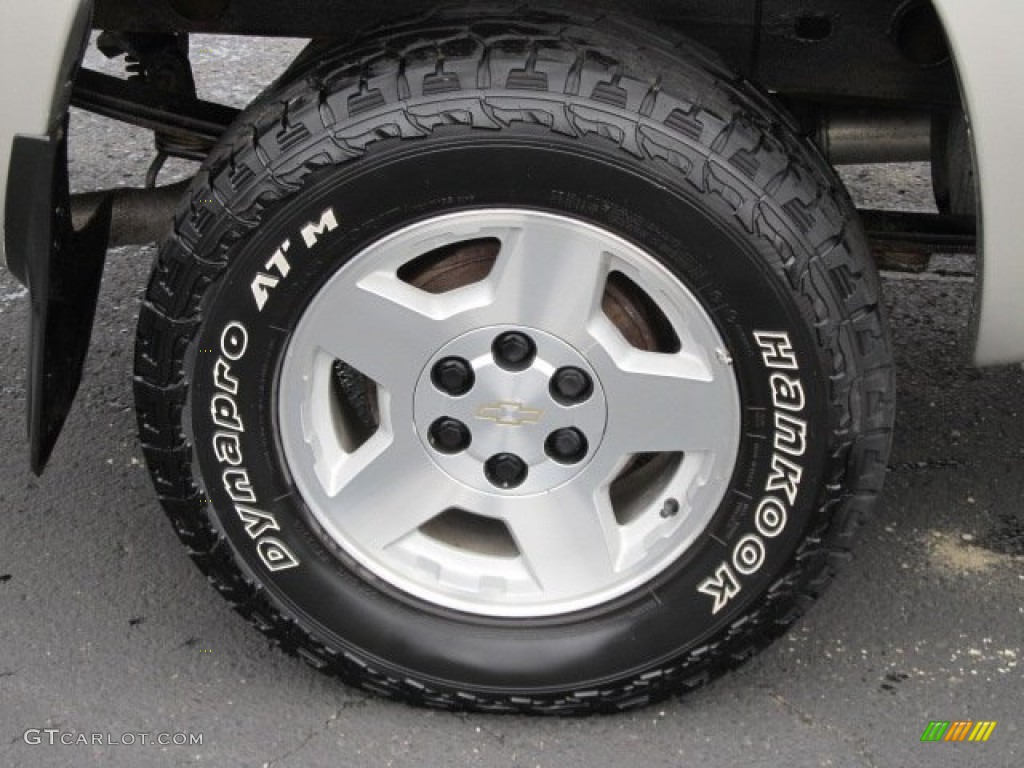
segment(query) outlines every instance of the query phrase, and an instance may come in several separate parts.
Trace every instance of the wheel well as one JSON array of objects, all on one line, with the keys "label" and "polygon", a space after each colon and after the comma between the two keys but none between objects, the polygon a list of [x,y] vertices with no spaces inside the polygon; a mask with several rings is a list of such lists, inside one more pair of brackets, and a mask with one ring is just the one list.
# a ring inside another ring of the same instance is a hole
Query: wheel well
[{"label": "wheel well", "polygon": [[[734,70],[772,92],[818,99],[849,99],[953,106],[958,101],[955,73],[940,21],[930,0],[882,0],[868,4],[853,0],[654,0],[641,4],[595,0],[609,9],[639,16],[696,41],[722,58]],[[401,17],[430,12],[437,4],[428,0],[393,0],[383,3],[364,3],[353,0],[293,0],[287,4],[269,0],[97,0],[94,24],[98,29],[122,31],[215,33],[328,38],[343,38]],[[541,5],[554,12],[570,8],[578,0],[545,0]]]}]

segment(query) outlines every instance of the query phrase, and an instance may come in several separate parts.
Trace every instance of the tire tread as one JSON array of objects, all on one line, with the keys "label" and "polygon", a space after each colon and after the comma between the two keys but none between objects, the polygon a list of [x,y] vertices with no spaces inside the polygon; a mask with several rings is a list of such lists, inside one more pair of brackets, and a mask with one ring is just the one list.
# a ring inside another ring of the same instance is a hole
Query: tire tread
[{"label": "tire tread", "polygon": [[[173,231],[159,253],[140,318],[135,368],[138,421],[146,458],[163,505],[188,552],[219,592],[276,644],[317,668],[369,691],[431,708],[561,715],[621,711],[701,687],[767,645],[802,615],[845,563],[856,530],[868,519],[884,480],[894,410],[891,353],[877,275],[868,260],[865,235],[842,185],[812,146],[794,135],[792,122],[760,92],[688,43],[658,47],[649,33],[626,21],[555,18],[523,11],[513,15],[461,19],[438,12],[359,38],[342,50],[328,51],[322,63],[300,62],[243,115],[208,158],[174,219]],[[356,160],[381,142],[413,140],[452,125],[493,132],[520,122],[572,136],[596,135],[619,149],[689,181],[717,210],[737,218],[776,253],[777,268],[803,302],[831,371],[832,449],[829,494],[822,499],[814,528],[758,606],[708,643],[665,665],[605,688],[538,697],[484,696],[394,677],[351,653],[330,649],[278,609],[265,590],[236,564],[228,544],[211,521],[191,464],[190,444],[184,427],[190,345],[202,318],[204,298],[228,266],[232,249],[258,225],[267,210],[291,198],[317,171]],[[644,78],[619,54],[634,38],[660,74]]]}]

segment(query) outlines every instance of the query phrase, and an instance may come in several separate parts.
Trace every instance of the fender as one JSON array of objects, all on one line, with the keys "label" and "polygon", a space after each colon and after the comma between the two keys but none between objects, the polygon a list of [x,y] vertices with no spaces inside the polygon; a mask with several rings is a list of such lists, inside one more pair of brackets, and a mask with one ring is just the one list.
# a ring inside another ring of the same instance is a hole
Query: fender
[{"label": "fender", "polygon": [[1024,79],[1020,78],[1021,60],[1018,29],[1024,10],[1018,0],[934,0],[953,51],[972,134],[979,189],[979,288],[974,317],[975,346],[974,361],[979,366],[1024,361],[1024,259],[1019,242],[1019,224],[1022,211],[1021,186],[1024,181],[1024,157],[1020,145],[1020,130],[1024,123]]},{"label": "fender", "polygon": [[[55,138],[62,129],[70,101],[74,76],[86,48],[94,0],[4,0],[4,22],[0,26],[0,48],[7,59],[26,62],[26,67],[0,67],[0,98],[6,107],[0,113],[0,205],[0,211],[4,210],[8,189],[9,169],[16,136],[30,137],[43,141]],[[8,228],[12,220],[5,216],[0,221],[0,267],[7,266],[22,282],[24,259],[17,249],[12,250]]]}]

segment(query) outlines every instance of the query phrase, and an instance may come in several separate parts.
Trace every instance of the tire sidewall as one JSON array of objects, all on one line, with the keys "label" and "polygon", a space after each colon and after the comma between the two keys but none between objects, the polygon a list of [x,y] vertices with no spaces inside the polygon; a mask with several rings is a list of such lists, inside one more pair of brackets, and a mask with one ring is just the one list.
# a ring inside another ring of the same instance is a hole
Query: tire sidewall
[{"label": "tire sidewall", "polygon": [[[328,647],[375,665],[400,679],[408,677],[459,690],[536,692],[588,688],[701,655],[698,650],[726,636],[730,625],[753,612],[818,521],[834,431],[822,351],[812,330],[810,303],[797,289],[772,237],[750,226],[724,196],[693,187],[661,163],[634,159],[598,138],[569,139],[517,126],[487,135],[451,128],[419,142],[382,142],[357,162],[314,174],[300,191],[264,210],[260,226],[231,249],[228,269],[205,297],[203,322],[193,342],[188,416],[197,467],[215,526],[227,537],[237,561],[283,610]],[[490,207],[531,209],[572,217],[603,228],[656,256],[701,302],[714,321],[732,357],[742,400],[742,437],[736,469],[725,498],[707,529],[681,559],[644,587],[597,609],[537,620],[496,620],[438,609],[392,589],[333,546],[320,529],[291,480],[277,430],[277,383],[290,335],[318,290],[350,259],[375,242],[411,224],[437,215]],[[261,274],[281,279],[267,264],[285,240],[290,272],[271,287],[261,310],[254,299],[253,281]],[[300,231],[318,220],[331,209],[339,225],[306,249]],[[801,451],[780,451],[779,421],[807,428]],[[772,485],[781,465],[800,481]],[[227,396],[236,410],[238,430],[223,415]],[[802,246],[790,233],[776,233],[796,251]],[[764,504],[776,512],[777,525],[766,525]],[[237,455],[222,449],[237,443]]]}]

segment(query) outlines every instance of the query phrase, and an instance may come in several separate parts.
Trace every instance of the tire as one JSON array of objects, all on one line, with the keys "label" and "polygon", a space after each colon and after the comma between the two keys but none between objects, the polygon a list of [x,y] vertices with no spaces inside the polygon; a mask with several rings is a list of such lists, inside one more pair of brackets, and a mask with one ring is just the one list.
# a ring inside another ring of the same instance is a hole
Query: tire
[{"label": "tire", "polygon": [[977,199],[972,140],[965,110],[961,108],[935,122],[932,132],[933,149],[931,166],[934,196],[939,213],[961,216],[977,216]]},{"label": "tire", "polygon": [[797,619],[831,579],[881,490],[894,412],[891,355],[877,278],[855,210],[834,174],[769,101],[688,45],[675,47],[629,21],[521,14],[459,18],[440,14],[375,32],[275,86],[243,115],[204,164],[158,258],[138,324],[135,394],[141,437],[157,493],[191,557],[232,605],[284,649],[356,686],[409,702],[442,708],[565,714],[623,710],[700,686],[767,645]]}]

